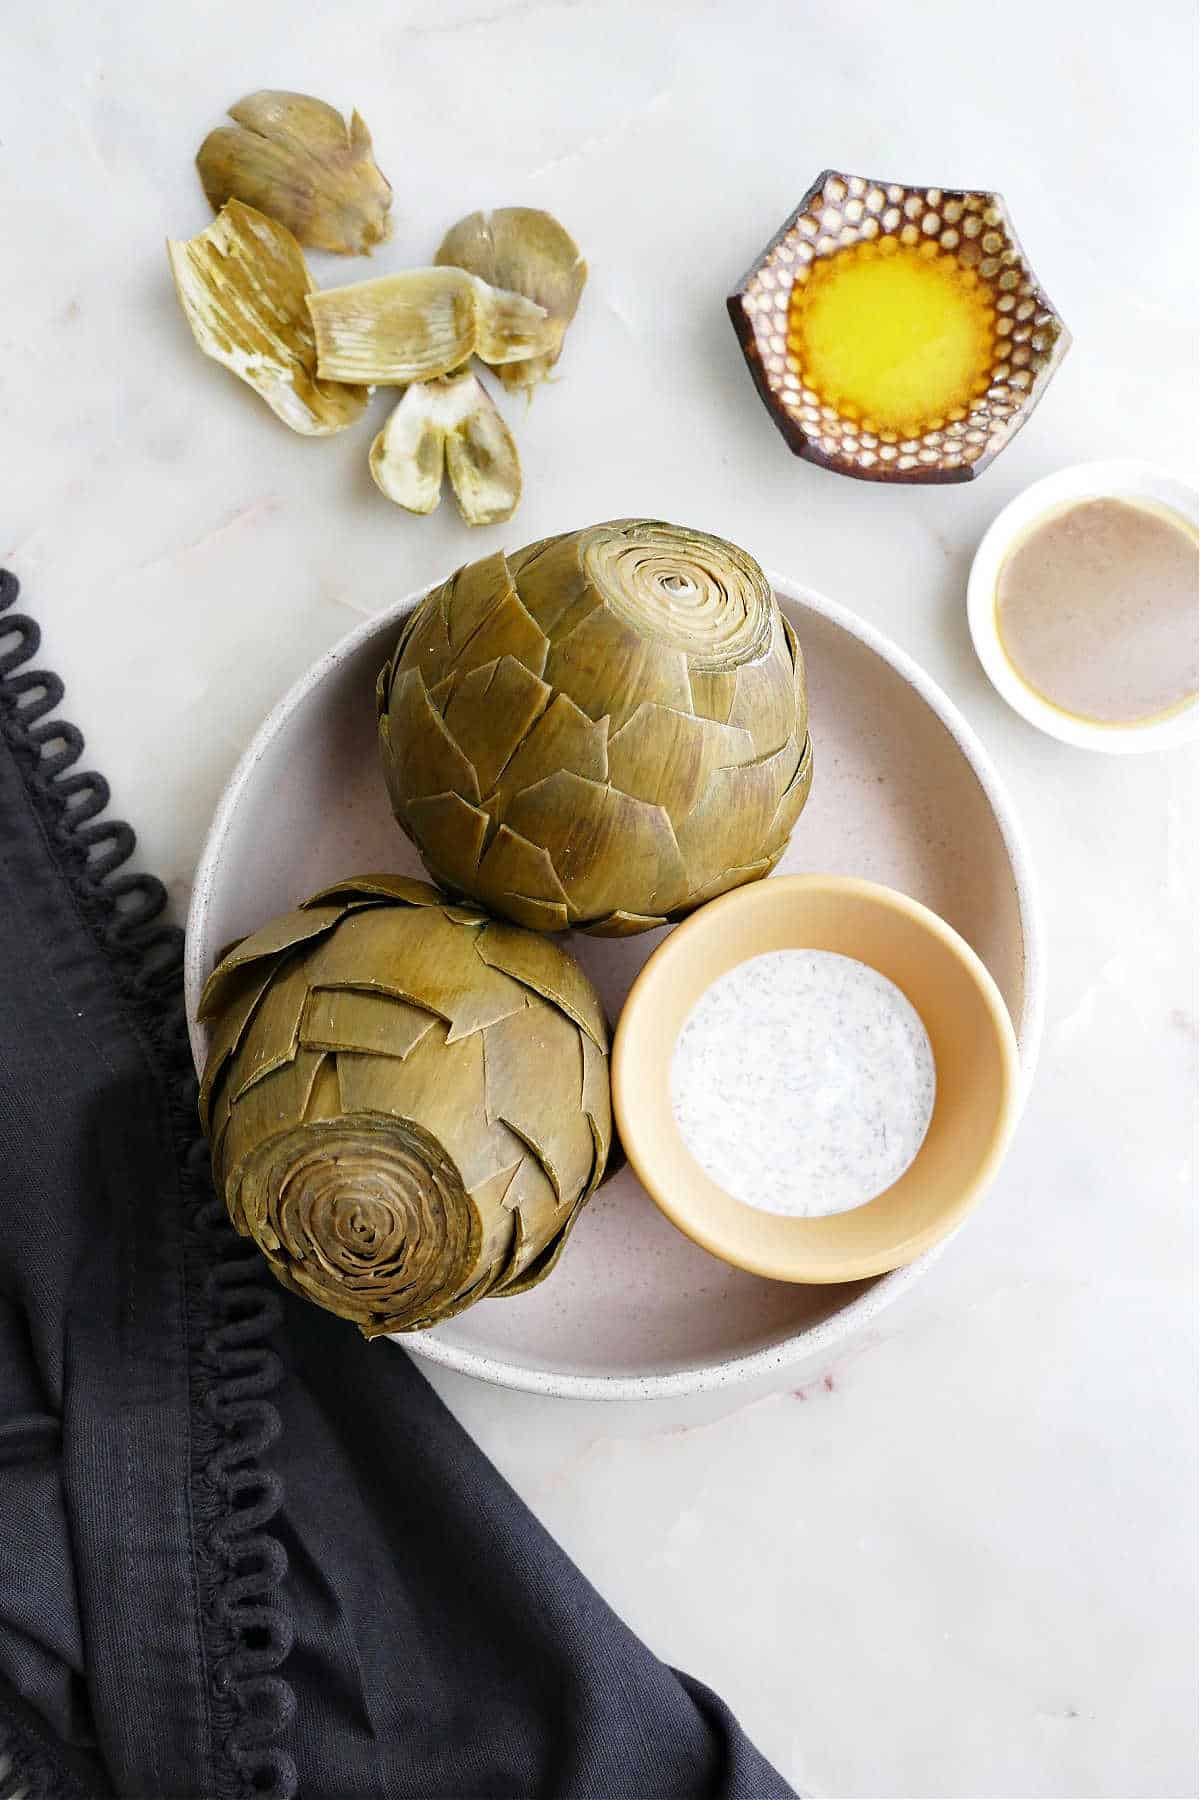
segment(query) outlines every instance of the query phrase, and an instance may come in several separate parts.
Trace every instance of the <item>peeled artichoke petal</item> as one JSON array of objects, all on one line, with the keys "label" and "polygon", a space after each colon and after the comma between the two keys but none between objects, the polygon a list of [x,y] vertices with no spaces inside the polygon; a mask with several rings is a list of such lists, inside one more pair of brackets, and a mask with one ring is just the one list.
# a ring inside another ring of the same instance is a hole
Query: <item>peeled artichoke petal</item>
[{"label": "peeled artichoke petal", "polygon": [[410,386],[371,445],[368,464],[377,487],[387,497],[414,514],[430,514],[440,503],[445,463],[445,431],[436,415],[432,384],[416,383]]},{"label": "peeled artichoke petal", "polygon": [[467,525],[480,526],[503,522],[512,516],[520,500],[522,488],[521,468],[515,441],[497,408],[478,380],[469,375],[461,379],[469,401],[446,441],[446,465],[460,512]]},{"label": "peeled artichoke petal", "polygon": [[521,495],[521,468],[514,440],[486,390],[467,368],[450,375],[410,385],[369,452],[371,470],[376,485],[389,498],[415,513],[430,513],[439,502],[444,468],[448,472],[460,510],[468,525],[484,525],[504,521],[514,512]]},{"label": "peeled artichoke petal", "polygon": [[310,294],[308,303],[316,339],[319,372],[323,378],[365,383],[390,384],[429,380],[459,367],[478,351],[490,361],[511,362],[546,351],[555,344],[560,328],[539,305],[521,296],[502,292],[457,268],[424,268]]},{"label": "peeled artichoke petal", "polygon": [[253,387],[283,422],[302,435],[329,435],[357,420],[368,400],[364,388],[318,377],[316,345],[306,304],[313,285],[298,244],[285,227],[235,199],[227,202],[212,226],[188,241],[168,241],[168,255],[179,299],[200,349]]},{"label": "peeled artichoke petal", "polygon": [[330,105],[310,95],[264,89],[243,98],[228,110],[235,125],[218,127],[204,140],[196,159],[204,191],[216,211],[232,198],[253,206],[291,231],[301,244],[341,254],[364,254],[388,235],[392,190],[374,162],[370,132],[356,111],[348,122]]},{"label": "peeled artichoke petal", "polygon": [[[205,1071],[215,1172],[235,1226],[256,1241],[281,1283],[358,1324],[365,1333],[422,1329],[495,1292],[522,1290],[553,1267],[557,1247],[604,1173],[612,1137],[604,1021],[597,998],[578,966],[550,940],[496,924],[476,909],[449,904],[434,889],[399,878],[369,876],[328,889],[340,904],[319,900],[256,934],[254,958],[209,980],[215,1062]],[[323,933],[305,939],[298,921],[314,916]],[[247,1022],[248,990],[266,980]]]},{"label": "peeled artichoke petal", "polygon": [[506,387],[530,389],[546,377],[559,356],[562,334],[575,314],[587,277],[587,266],[576,243],[552,215],[537,209],[511,207],[469,214],[448,231],[434,260],[440,265],[456,265],[498,287],[508,289],[537,301],[562,328],[556,348],[503,368],[500,376]]}]

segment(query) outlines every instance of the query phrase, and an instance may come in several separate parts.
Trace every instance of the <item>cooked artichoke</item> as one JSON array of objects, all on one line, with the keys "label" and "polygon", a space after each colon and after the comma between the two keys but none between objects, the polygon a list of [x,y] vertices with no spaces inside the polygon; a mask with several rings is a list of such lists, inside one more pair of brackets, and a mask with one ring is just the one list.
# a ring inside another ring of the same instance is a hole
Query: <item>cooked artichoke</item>
[{"label": "cooked artichoke", "polygon": [[[448,231],[435,258],[436,264],[459,266],[494,286],[520,293],[540,304],[565,330],[575,315],[589,270],[578,246],[552,214],[538,209],[510,207],[469,214]],[[508,389],[531,389],[545,379],[560,354],[561,344],[552,351],[504,366],[497,372]]]},{"label": "cooked artichoke", "polygon": [[299,245],[285,227],[237,200],[230,200],[210,227],[188,241],[168,241],[168,254],[178,296],[196,341],[204,353],[231,370],[256,391],[284,423],[303,435],[325,435],[341,430],[359,417],[367,403],[366,389],[318,378],[315,340],[305,301],[313,285]]},{"label": "cooked artichoke", "polygon": [[476,354],[489,364],[512,362],[549,351],[561,341],[562,324],[528,298],[495,288],[457,268],[418,269],[310,294],[308,303],[316,338],[319,371],[323,378],[375,384],[392,384],[426,380],[455,370]]},{"label": "cooked artichoke", "polygon": [[310,95],[266,90],[249,95],[228,109],[235,125],[218,127],[205,138],[196,159],[204,192],[218,212],[230,198],[244,201],[283,225],[305,246],[345,254],[365,253],[388,236],[392,189],[374,162],[370,132],[356,111],[348,124],[334,108]]},{"label": "cooked artichoke", "polygon": [[519,457],[511,433],[480,381],[466,368],[447,376],[410,386],[371,446],[370,467],[376,484],[385,495],[410,511],[426,515],[438,506],[444,471],[448,473],[462,516],[468,525],[487,525],[509,519],[519,502],[522,484]]},{"label": "cooked artichoke", "polygon": [[255,1239],[280,1283],[355,1323],[369,1336],[428,1327],[484,1297],[522,1293],[551,1272],[576,1217],[604,1173],[611,1137],[606,1025],[597,995],[572,957],[546,940],[451,902],[426,883],[377,874],[336,884],[232,948],[210,977],[199,1008],[212,1036],[201,1088],[201,1114],[212,1152],[215,1179],[238,1231]]},{"label": "cooked artichoke", "polygon": [[714,896],[770,872],[809,793],[812,769],[803,656],[760,568],[742,549],[703,533],[650,521],[623,521],[543,540],[507,558],[500,552],[469,565],[431,592],[407,620],[378,684],[381,754],[393,810],[439,882],[539,931],[576,927],[603,935],[625,935],[675,920]]}]

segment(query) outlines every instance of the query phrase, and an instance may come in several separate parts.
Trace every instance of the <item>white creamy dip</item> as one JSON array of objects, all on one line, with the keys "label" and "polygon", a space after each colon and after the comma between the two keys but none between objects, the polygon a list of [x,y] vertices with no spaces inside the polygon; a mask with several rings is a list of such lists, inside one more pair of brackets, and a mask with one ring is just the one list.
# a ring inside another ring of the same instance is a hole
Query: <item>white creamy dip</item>
[{"label": "white creamy dip", "polygon": [[928,1035],[917,1012],[899,988],[876,970],[852,958],[821,950],[784,950],[754,956],[727,971],[705,991],[682,1026],[672,1057],[670,1077],[673,1114],[688,1150],[710,1177],[736,1199],[767,1212],[791,1216],[819,1216],[850,1210],[881,1194],[911,1165],[928,1129],[935,1097],[935,1064]]}]

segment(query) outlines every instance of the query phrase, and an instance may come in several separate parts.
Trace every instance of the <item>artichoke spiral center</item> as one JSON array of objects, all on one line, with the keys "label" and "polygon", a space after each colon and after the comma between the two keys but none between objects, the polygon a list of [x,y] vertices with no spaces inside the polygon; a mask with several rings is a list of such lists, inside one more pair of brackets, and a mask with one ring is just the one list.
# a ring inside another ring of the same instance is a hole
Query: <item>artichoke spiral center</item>
[{"label": "artichoke spiral center", "polygon": [[588,534],[583,554],[587,575],[609,606],[642,633],[684,650],[697,668],[730,669],[761,654],[771,634],[771,591],[755,562],[734,546],[701,533],[667,525],[647,524],[622,528],[599,527]]},{"label": "artichoke spiral center", "polygon": [[366,1325],[431,1300],[459,1280],[472,1259],[472,1210],[457,1171],[436,1140],[413,1122],[375,1114],[302,1124],[269,1143],[243,1176],[241,1199],[250,1219],[258,1219],[278,1245],[294,1283],[317,1298],[337,1299],[338,1309]]}]

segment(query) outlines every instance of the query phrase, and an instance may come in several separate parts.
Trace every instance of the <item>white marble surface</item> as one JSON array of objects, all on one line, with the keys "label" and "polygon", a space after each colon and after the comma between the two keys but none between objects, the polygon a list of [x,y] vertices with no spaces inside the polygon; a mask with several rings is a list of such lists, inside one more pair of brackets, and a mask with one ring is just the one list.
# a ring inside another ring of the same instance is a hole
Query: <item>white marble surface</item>
[{"label": "white marble surface", "polygon": [[[920,658],[974,720],[1023,804],[1043,882],[1052,957],[1048,1030],[1038,1085],[1007,1169],[980,1217],[874,1336],[779,1390],[628,1409],[534,1400],[439,1375],[438,1389],[601,1590],[658,1651],[719,1687],[793,1783],[825,1796],[1175,1796],[1195,1793],[1194,757],[1099,759],[1041,738],[994,697],[969,651],[963,588],[972,548],[995,510],[1032,478],[1085,456],[1144,452],[1194,476],[1193,12],[1190,0],[1133,9],[1110,0],[1015,0],[999,11],[937,1],[831,7],[568,0],[371,0],[306,8],[271,0],[51,2],[5,16],[0,385],[5,450],[0,556],[21,575],[90,750],[182,907],[207,816],[249,732],[286,683],[361,614],[486,549],[612,515],[649,512],[705,525],[864,613]],[[321,444],[290,437],[254,397],[194,352],[168,281],[161,239],[200,229],[208,215],[189,158],[227,101],[260,84],[305,88],[364,111],[397,194],[397,233],[376,267],[425,261],[450,220],[477,204],[546,204],[581,238],[594,271],[555,386],[513,417],[527,469],[527,499],[511,527],[468,535],[449,506],[425,522],[387,507],[366,473],[366,429]],[[852,485],[792,461],[758,405],[724,314],[723,295],[818,170],[830,162],[872,174],[999,187],[1076,344],[1034,422],[979,484],[939,492]]]}]

